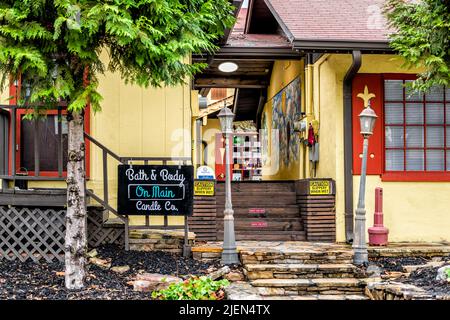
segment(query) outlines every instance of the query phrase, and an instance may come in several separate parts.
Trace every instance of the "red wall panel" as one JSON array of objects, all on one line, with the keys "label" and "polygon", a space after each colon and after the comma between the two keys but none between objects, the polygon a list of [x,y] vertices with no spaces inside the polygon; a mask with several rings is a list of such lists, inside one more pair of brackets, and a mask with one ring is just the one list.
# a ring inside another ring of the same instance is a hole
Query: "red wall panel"
[{"label": "red wall panel", "polygon": [[383,168],[384,156],[382,147],[383,133],[383,86],[381,74],[357,74],[353,80],[352,89],[352,114],[353,136],[353,174],[358,176],[361,172],[361,168],[363,147],[363,138],[360,132],[360,128],[359,115],[362,111],[364,107],[364,100],[357,96],[359,93],[363,93],[366,85],[369,93],[375,94],[375,97],[370,100],[372,108],[378,116],[375,126],[373,135],[369,139],[369,143],[367,163],[367,175],[374,175],[382,174]]}]

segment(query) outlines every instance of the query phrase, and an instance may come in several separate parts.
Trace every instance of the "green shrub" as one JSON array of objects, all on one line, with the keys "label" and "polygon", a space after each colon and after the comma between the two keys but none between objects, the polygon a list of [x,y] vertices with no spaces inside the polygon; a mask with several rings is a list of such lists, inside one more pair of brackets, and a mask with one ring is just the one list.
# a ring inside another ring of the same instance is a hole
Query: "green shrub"
[{"label": "green shrub", "polygon": [[229,284],[229,280],[223,280],[215,281],[205,276],[197,277],[195,276],[182,282],[169,284],[169,288],[158,291],[154,291],[152,294],[152,298],[163,300],[222,300],[224,297],[224,292],[222,289]]},{"label": "green shrub", "polygon": [[447,276],[447,279],[450,280],[450,269],[446,269],[445,271]]}]

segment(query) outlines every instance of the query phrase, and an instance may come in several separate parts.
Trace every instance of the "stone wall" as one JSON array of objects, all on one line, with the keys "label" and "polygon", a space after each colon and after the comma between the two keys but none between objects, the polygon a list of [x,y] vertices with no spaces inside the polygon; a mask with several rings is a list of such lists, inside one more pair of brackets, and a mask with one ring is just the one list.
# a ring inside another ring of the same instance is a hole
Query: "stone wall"
[{"label": "stone wall", "polygon": [[[137,231],[137,230],[130,231],[130,238],[129,242],[130,246],[130,250],[143,251],[150,251],[157,250],[177,254],[183,254],[184,236],[184,230],[156,230],[142,230]],[[193,232],[189,232],[188,236],[189,240],[189,246],[193,247],[195,236]]]},{"label": "stone wall", "polygon": [[450,296],[446,295],[434,295],[428,292],[423,289],[413,285],[392,281],[387,281],[383,282],[378,282],[368,283],[365,290],[365,294],[372,300],[450,300]]}]

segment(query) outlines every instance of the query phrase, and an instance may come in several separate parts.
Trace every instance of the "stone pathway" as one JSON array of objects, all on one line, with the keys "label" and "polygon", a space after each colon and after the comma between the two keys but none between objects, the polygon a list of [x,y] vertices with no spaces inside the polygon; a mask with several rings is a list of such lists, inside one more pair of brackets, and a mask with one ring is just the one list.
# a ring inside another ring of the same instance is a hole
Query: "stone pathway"
[{"label": "stone pathway", "polygon": [[[390,292],[381,294],[383,279],[378,275],[373,275],[369,279],[364,271],[352,264],[353,252],[351,245],[331,243],[320,243],[293,241],[237,241],[237,247],[242,263],[243,270],[248,282],[235,282],[226,289],[229,300],[263,300],[272,299],[295,300],[366,300],[370,298],[375,299],[390,299],[393,295],[394,299],[408,299],[408,293],[403,298],[398,294],[392,294],[393,287],[398,288],[398,284],[388,285]],[[385,247],[369,247],[369,254],[370,258],[381,257],[410,257],[421,256],[430,257],[446,255],[450,254],[450,246],[446,244],[430,243],[425,244],[415,243],[395,243]],[[193,248],[194,257],[210,261],[221,257],[222,242],[210,242]],[[428,297],[422,293],[417,296],[423,299]],[[407,286],[407,292],[412,292],[411,288]],[[371,288],[369,293],[366,287]]]}]

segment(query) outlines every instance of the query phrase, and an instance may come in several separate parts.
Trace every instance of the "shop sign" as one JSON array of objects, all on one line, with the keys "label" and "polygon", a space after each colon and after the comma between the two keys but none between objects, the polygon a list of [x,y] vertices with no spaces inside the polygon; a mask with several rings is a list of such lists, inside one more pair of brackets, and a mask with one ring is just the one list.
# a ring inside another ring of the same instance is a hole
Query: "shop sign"
[{"label": "shop sign", "polygon": [[191,215],[193,211],[193,166],[163,165],[118,165],[118,213],[124,215]]},{"label": "shop sign", "polygon": [[211,168],[207,166],[200,166],[197,170],[197,179],[204,180],[211,180],[215,178],[214,170]]}]

